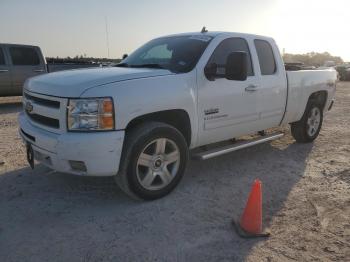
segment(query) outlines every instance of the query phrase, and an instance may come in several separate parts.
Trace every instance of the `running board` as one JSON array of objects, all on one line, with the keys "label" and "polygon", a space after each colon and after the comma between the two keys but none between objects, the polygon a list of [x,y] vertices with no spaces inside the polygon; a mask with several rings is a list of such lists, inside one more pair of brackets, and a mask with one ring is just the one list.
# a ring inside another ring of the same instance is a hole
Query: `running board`
[{"label": "running board", "polygon": [[278,132],[280,133],[276,133],[269,135],[265,135],[265,136],[250,140],[238,142],[234,144],[212,149],[210,150],[198,153],[193,156],[194,159],[202,160],[206,160],[215,157],[235,151],[252,146],[266,142],[274,140],[281,138],[285,134]]}]

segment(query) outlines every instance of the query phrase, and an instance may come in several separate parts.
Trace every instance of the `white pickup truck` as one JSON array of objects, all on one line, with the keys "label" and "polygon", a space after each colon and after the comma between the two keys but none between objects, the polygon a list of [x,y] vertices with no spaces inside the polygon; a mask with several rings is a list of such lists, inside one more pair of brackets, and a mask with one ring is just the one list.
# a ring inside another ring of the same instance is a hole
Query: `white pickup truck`
[{"label": "white pickup truck", "polygon": [[[28,162],[34,167],[34,159],[57,171],[86,176],[113,176],[122,189],[132,195],[147,200],[159,198],[173,190],[183,176],[189,155],[203,160],[281,137],[281,132],[269,134],[264,130],[291,123],[292,136],[299,142],[312,142],[318,135],[321,128],[324,113],[332,107],[336,86],[336,70],[317,70],[285,72],[284,64],[274,40],[268,37],[238,33],[214,32],[204,32],[173,35],[155,39],[142,46],[115,67],[64,71],[31,78],[25,83],[23,97],[24,111],[19,116],[20,134],[27,146]],[[261,134],[250,140],[238,140],[242,135]]]}]

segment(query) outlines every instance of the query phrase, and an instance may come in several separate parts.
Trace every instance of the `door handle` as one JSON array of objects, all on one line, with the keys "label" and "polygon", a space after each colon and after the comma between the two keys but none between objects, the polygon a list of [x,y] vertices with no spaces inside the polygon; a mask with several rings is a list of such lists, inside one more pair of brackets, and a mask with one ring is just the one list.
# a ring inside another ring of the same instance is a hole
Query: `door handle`
[{"label": "door handle", "polygon": [[10,70],[4,69],[0,69],[0,73],[4,73],[9,71]]},{"label": "door handle", "polygon": [[250,85],[244,89],[246,90],[244,91],[249,92],[253,92],[257,91],[257,86],[255,85]]},{"label": "door handle", "polygon": [[44,70],[42,69],[37,69],[32,71],[36,72],[44,72]]}]

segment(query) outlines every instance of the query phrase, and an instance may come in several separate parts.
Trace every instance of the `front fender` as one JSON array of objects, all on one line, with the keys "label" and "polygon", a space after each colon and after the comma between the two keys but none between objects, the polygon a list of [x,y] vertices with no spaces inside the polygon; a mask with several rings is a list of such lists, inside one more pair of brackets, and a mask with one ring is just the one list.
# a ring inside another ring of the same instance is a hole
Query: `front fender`
[{"label": "front fender", "polygon": [[109,84],[91,89],[84,93],[84,97],[100,97],[105,96],[114,98],[116,130],[124,130],[130,121],[140,116],[161,111],[180,109],[188,113],[190,119],[192,130],[192,135],[191,140],[194,144],[197,140],[197,132],[198,128],[197,113],[196,83],[195,70],[191,72],[183,74],[177,74],[138,79]]}]

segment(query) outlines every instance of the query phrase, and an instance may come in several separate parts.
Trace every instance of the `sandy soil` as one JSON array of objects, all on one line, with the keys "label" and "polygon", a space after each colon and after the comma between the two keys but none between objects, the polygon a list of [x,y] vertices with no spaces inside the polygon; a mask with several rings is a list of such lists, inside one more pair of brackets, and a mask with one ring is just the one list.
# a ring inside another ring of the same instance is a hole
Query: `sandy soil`
[{"label": "sandy soil", "polygon": [[[290,260],[305,261],[350,261],[350,82],[338,84],[336,104],[326,118],[319,138],[312,144],[296,144],[289,134],[280,140],[247,149],[204,162],[191,161],[183,180],[171,195],[153,202],[135,202],[124,195],[110,178],[87,178],[55,173],[40,165],[33,171],[26,164],[24,150],[17,132],[16,116],[21,109],[20,98],[0,98],[0,261],[286,261]],[[273,233],[269,239],[243,239],[238,237],[231,226],[231,219],[241,213],[255,177],[263,181],[263,193],[264,225]]]}]

